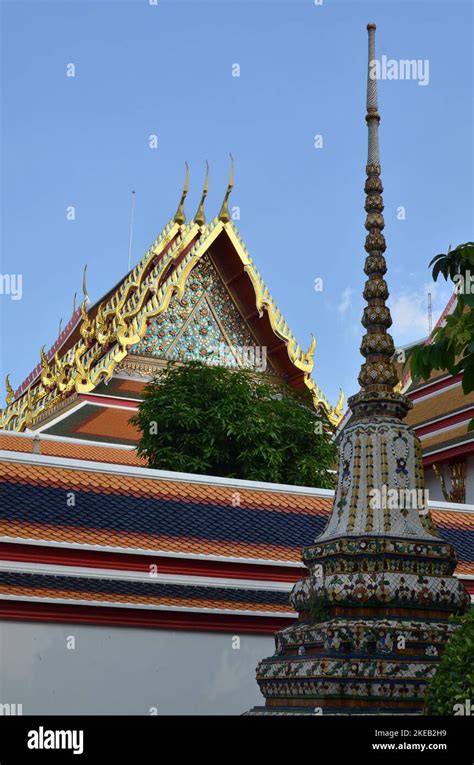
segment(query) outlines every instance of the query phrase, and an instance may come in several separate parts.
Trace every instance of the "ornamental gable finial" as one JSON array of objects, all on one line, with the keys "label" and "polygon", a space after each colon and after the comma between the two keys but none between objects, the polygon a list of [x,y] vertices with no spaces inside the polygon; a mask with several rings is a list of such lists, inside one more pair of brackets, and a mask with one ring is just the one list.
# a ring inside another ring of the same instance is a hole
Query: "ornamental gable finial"
[{"label": "ornamental gable finial", "polygon": [[228,206],[228,202],[230,194],[233,188],[234,182],[234,163],[232,154],[229,154],[231,162],[229,180],[226,192],[222,206],[218,216],[219,220],[225,223],[229,222],[231,219]]},{"label": "ornamental gable finial", "polygon": [[186,216],[184,210],[184,202],[188,192],[189,180],[189,169],[188,164],[189,163],[185,162],[186,171],[185,172],[185,179],[182,193],[178,208],[173,219],[180,226],[184,224],[186,220]]},{"label": "ornamental gable finial", "polygon": [[204,210],[204,202],[206,198],[208,192],[208,188],[209,166],[207,159],[206,162],[206,172],[204,185],[202,194],[198,209],[195,215],[194,220],[198,225],[203,226],[206,221]]}]

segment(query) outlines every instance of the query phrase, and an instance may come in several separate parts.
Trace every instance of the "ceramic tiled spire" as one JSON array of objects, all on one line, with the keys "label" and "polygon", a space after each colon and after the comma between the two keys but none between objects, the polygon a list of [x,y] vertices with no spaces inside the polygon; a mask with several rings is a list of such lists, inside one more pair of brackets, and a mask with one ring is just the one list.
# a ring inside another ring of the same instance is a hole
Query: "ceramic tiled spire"
[{"label": "ceramic tiled spire", "polygon": [[332,512],[324,532],[302,554],[308,575],[294,586],[290,599],[299,621],[275,635],[276,654],[262,661],[257,668],[257,679],[267,705],[254,708],[252,714],[314,714],[316,708],[331,714],[390,714],[422,711],[424,689],[455,626],[448,617],[469,607],[470,597],[453,573],[457,561],[454,549],[438,537],[427,508],[420,441],[403,419],[411,404],[405,396],[393,390],[398,379],[391,358],[395,347],[388,330],[392,323],[387,300],[384,224],[378,136],[377,82],[373,77],[375,54],[375,24],[368,24],[369,50],[367,100],[368,150],[366,190],[366,251],[364,296],[367,302],[362,321],[366,331],[360,348],[365,360],[358,378],[362,389],[348,401],[353,414],[338,437],[339,470]]},{"label": "ceramic tiled spire", "polygon": [[380,176],[381,170],[378,133],[380,120],[378,109],[375,46],[375,24],[368,24],[368,50],[366,120],[368,131],[368,147],[365,188],[366,231],[365,250],[367,254],[363,270],[367,276],[363,296],[367,303],[363,313],[362,323],[366,330],[360,349],[365,361],[362,365],[358,379],[362,390],[348,402],[355,416],[365,413],[376,414],[385,414],[387,410],[402,419],[412,404],[406,397],[392,392],[399,381],[392,358],[395,350],[392,337],[388,331],[392,324],[391,312],[386,304],[389,294],[385,276],[387,269],[385,258],[386,243],[383,231],[385,224],[383,214],[384,205],[382,196],[383,188]]},{"label": "ceramic tiled spire", "polygon": [[[420,443],[402,419],[413,404],[407,397],[393,390],[399,380],[392,359],[394,352],[394,342],[388,330],[392,324],[390,311],[386,303],[389,293],[385,276],[387,269],[385,258],[386,242],[383,234],[384,224],[381,173],[378,132],[380,119],[378,111],[375,48],[375,24],[368,24],[367,106],[368,148],[365,189],[366,230],[365,249],[367,254],[363,268],[367,277],[363,294],[367,304],[363,312],[362,323],[366,330],[360,349],[365,359],[359,374],[360,392],[349,399],[352,417],[340,440],[340,467],[336,498],[337,512],[333,512],[323,537],[327,538],[343,534],[357,534],[364,532],[375,534],[395,533],[410,536],[432,537],[434,532],[424,498],[422,455]],[[415,492],[413,506],[400,511],[399,506],[386,507],[387,503],[372,501],[373,491]]]},{"label": "ceramic tiled spire", "polygon": [[386,245],[383,233],[384,226],[381,172],[379,152],[378,131],[380,119],[377,101],[377,82],[373,62],[375,62],[375,25],[371,23],[368,27],[369,39],[367,89],[368,156],[366,169],[367,175],[365,186],[366,197],[365,208],[367,214],[365,226],[368,232],[365,243],[367,255],[364,270],[368,277],[364,291],[364,297],[367,302],[362,321],[367,331],[362,341],[361,352],[366,359],[359,376],[361,387],[366,391],[391,391],[398,381],[396,371],[391,359],[394,352],[394,345],[392,337],[387,331],[392,323],[390,312],[385,302],[389,295],[387,286],[384,276],[387,270],[384,255]]}]

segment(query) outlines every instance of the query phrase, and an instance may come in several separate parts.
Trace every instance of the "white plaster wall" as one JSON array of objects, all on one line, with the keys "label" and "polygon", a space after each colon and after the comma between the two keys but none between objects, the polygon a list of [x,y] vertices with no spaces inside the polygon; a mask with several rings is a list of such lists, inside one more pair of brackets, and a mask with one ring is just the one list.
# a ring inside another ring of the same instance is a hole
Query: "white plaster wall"
[{"label": "white plaster wall", "polygon": [[[433,470],[432,466],[424,467],[425,486],[425,490],[429,490],[429,501],[445,501],[441,488],[441,485],[439,480],[436,476]],[[448,482],[448,487],[449,489],[448,473],[449,472],[445,471],[446,478]]]},{"label": "white plaster wall", "polygon": [[[252,707],[264,703],[255,679],[255,671],[258,661],[274,652],[274,642],[271,636],[240,635],[240,649],[232,649],[232,635],[225,634],[77,625],[0,621],[0,704],[22,704],[24,714],[117,714],[148,715],[154,706],[160,714],[240,714]],[[67,649],[68,636],[75,637],[75,650]]]}]

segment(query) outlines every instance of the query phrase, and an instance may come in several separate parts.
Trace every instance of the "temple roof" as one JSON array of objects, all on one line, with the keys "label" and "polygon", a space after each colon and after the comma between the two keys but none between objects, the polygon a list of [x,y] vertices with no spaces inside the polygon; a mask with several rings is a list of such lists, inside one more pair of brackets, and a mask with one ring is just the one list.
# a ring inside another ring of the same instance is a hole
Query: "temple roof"
[{"label": "temple roof", "polygon": [[210,256],[224,284],[242,313],[251,334],[268,349],[269,362],[294,388],[308,388],[312,395],[315,406],[325,411],[335,425],[342,415],[343,398],[342,393],[337,406],[332,406],[312,378],[315,344],[314,337],[307,352],[302,350],[264,283],[235,226],[221,211],[221,216],[208,223],[192,220],[188,223],[178,223],[175,218],[169,222],[142,259],[116,286],[94,304],[90,304],[84,285],[85,299],[49,351],[40,350],[41,361],[14,393],[7,380],[7,405],[0,415],[0,427],[18,431],[37,427],[44,420],[60,414],[73,404],[82,395],[91,393],[99,386],[110,381],[117,368],[144,337],[151,323],[166,311],[175,296],[182,297],[190,274],[205,255]]},{"label": "temple roof", "polygon": [[[131,463],[132,449],[76,443],[72,440],[41,436],[39,443],[25,434],[4,433],[0,433],[0,490],[2,498],[0,516],[0,613],[18,611],[17,618],[45,618],[46,608],[49,618],[59,618],[64,611],[64,619],[127,623],[176,627],[177,613],[212,618],[211,629],[226,629],[226,619],[233,616],[228,628],[244,627],[249,631],[271,631],[296,617],[287,600],[292,584],[302,576],[301,547],[311,544],[327,523],[333,500],[333,491],[152,470]],[[431,512],[441,538],[456,546],[459,562],[455,573],[474,591],[474,538],[472,528],[474,506],[430,502]],[[149,577],[150,565],[157,566],[157,578]]]},{"label": "temple roof", "polygon": [[[407,415],[406,420],[414,429],[421,441],[425,466],[438,462],[457,459],[470,454],[474,451],[474,433],[467,428],[474,415],[474,393],[464,394],[462,387],[463,372],[453,376],[446,370],[433,370],[428,380],[412,379],[408,362],[405,367],[399,363],[399,372],[401,379],[401,389],[415,405]],[[429,336],[417,342],[404,346],[404,350],[409,350],[412,346],[432,343],[435,330],[444,324],[447,316],[452,313],[456,305],[456,295],[454,291]]]}]

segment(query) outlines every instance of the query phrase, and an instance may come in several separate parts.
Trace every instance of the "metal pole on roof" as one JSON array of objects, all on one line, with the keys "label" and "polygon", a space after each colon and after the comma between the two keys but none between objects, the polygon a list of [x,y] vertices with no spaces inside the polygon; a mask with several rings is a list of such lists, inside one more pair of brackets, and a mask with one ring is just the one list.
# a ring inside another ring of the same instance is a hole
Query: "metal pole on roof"
[{"label": "metal pole on roof", "polygon": [[132,246],[133,230],[134,212],[135,196],[135,192],[136,191],[132,190],[131,195],[131,216],[129,234],[129,239],[128,262],[128,271],[130,271],[131,265],[131,256]]}]

